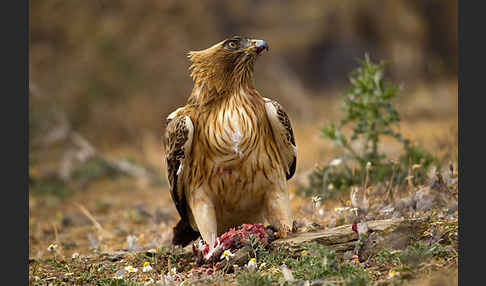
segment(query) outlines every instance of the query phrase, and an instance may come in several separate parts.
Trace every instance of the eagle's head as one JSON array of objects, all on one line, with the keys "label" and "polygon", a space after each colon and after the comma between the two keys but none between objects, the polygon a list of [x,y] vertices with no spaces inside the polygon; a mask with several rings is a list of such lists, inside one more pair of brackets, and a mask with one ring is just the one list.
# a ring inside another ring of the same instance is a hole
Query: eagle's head
[{"label": "eagle's head", "polygon": [[268,50],[268,46],[265,41],[238,36],[233,37],[222,41],[205,50],[189,52],[189,58],[192,62],[190,69],[192,70],[191,75],[195,83],[195,87],[206,88],[210,91],[213,90],[219,93],[223,93],[228,92],[243,85],[250,84],[252,77],[254,64],[256,59],[264,50]]}]

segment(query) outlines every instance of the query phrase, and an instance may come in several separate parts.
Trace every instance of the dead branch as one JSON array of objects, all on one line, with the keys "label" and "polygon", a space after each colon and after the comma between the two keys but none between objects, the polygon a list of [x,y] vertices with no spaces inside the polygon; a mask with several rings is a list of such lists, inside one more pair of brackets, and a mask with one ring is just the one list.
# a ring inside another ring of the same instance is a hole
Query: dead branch
[{"label": "dead branch", "polygon": [[[275,241],[274,244],[289,244],[294,245],[306,242],[316,242],[333,247],[343,248],[343,246],[358,239],[357,233],[352,230],[352,225],[350,224],[340,226],[324,230],[304,233],[298,233],[289,235],[289,237]],[[411,230],[415,227],[422,225],[423,221],[416,219],[393,218],[383,220],[369,221],[368,226],[371,231],[385,235],[398,231],[402,232],[406,230],[410,231],[409,234],[403,233],[403,235],[407,236],[412,233]]]},{"label": "dead branch", "polygon": [[[371,221],[367,222],[370,233],[368,240],[360,251],[360,256],[368,257],[371,252],[375,252],[385,248],[402,249],[408,245],[414,233],[425,225],[426,221],[422,219],[394,218],[390,219]],[[316,242],[328,246],[335,251],[338,256],[342,256],[345,252],[354,250],[358,239],[358,234],[352,230],[352,225],[349,224],[318,231],[290,234],[288,237],[274,241],[273,245],[287,246],[291,249],[299,250],[305,242]],[[229,265],[237,264],[241,266],[248,262],[250,249],[247,247],[243,247],[236,252],[234,257],[228,261]],[[222,269],[226,266],[226,262],[219,267]]]}]

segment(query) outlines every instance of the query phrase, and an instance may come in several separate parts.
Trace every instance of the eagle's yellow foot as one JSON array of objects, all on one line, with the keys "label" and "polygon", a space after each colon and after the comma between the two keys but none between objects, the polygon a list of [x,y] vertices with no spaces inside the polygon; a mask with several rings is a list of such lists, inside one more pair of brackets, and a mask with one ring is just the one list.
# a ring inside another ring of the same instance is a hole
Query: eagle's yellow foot
[{"label": "eagle's yellow foot", "polygon": [[284,227],[278,228],[273,225],[269,225],[267,228],[273,231],[273,236],[277,239],[281,238],[285,238],[287,237],[289,233],[291,233],[295,232],[288,227]]},{"label": "eagle's yellow foot", "polygon": [[292,232],[290,228],[291,227],[286,226],[281,228],[280,228],[278,232],[274,233],[275,236],[279,238],[286,238],[289,234],[290,233]]}]

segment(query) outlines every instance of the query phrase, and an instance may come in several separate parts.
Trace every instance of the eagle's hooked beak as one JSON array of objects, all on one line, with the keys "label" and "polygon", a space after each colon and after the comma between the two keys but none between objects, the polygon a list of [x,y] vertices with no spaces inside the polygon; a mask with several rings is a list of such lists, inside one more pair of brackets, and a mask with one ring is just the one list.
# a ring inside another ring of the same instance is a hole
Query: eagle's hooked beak
[{"label": "eagle's hooked beak", "polygon": [[253,39],[252,41],[251,39],[252,48],[253,46],[258,55],[259,54],[264,50],[266,49],[268,52],[269,48],[266,42],[262,40]]}]

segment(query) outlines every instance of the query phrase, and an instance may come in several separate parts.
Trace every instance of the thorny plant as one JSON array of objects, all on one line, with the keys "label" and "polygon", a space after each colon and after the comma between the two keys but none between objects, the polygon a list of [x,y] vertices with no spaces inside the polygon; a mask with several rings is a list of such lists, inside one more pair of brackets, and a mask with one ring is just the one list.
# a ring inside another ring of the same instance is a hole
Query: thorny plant
[{"label": "thorny plant", "polygon": [[[311,173],[309,186],[300,188],[299,192],[309,196],[317,194],[321,195],[323,199],[327,199],[338,190],[342,190],[361,183],[366,178],[367,184],[392,179],[394,184],[403,182],[405,178],[413,178],[415,184],[423,182],[427,170],[436,160],[429,152],[412,144],[408,139],[403,138],[401,134],[391,128],[400,121],[400,116],[397,110],[392,105],[391,100],[397,95],[398,87],[392,83],[384,80],[385,61],[375,65],[366,54],[363,60],[358,60],[361,66],[351,72],[350,80],[351,86],[343,96],[343,109],[345,116],[338,124],[331,122],[322,128],[322,137],[331,140],[333,144],[343,149],[344,155],[323,167],[319,167]],[[404,152],[395,163],[379,150],[380,140],[383,136],[390,136],[402,143]],[[350,126],[352,130],[352,135],[345,135],[343,129]],[[368,175],[366,167],[369,162],[373,167]],[[420,169],[412,170],[412,166],[420,166]],[[362,144],[352,144],[356,141]]]}]

